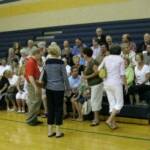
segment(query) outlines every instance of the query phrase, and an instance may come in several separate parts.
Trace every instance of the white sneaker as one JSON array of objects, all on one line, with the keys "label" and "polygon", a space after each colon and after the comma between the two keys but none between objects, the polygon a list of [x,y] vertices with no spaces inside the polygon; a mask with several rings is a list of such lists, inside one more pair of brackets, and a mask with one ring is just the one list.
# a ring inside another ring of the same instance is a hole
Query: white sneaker
[{"label": "white sneaker", "polygon": [[25,113],[25,110],[22,110],[22,113]]},{"label": "white sneaker", "polygon": [[16,112],[21,113],[21,110],[20,109]]},{"label": "white sneaker", "polygon": [[10,108],[7,108],[8,113],[10,110]]}]

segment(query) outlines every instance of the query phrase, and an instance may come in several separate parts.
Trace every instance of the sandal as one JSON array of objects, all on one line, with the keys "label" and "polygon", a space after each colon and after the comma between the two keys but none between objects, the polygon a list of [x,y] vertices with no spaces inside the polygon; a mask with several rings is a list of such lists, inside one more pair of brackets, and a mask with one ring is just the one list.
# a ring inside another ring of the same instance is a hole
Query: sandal
[{"label": "sandal", "polygon": [[113,126],[113,124],[105,122],[108,127],[113,130],[117,129],[119,127],[117,126]]},{"label": "sandal", "polygon": [[99,125],[99,122],[93,121],[90,126],[94,126],[92,127],[97,126]]}]

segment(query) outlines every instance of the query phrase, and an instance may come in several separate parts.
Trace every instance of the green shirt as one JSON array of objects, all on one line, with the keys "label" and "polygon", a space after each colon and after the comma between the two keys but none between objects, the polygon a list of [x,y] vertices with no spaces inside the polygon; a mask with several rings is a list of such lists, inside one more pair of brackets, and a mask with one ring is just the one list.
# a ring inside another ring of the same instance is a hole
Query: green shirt
[{"label": "green shirt", "polygon": [[133,84],[134,78],[134,71],[132,67],[128,66],[125,70],[125,75],[127,80],[127,84],[129,87]]},{"label": "green shirt", "polygon": [[[96,60],[92,59],[88,64],[85,71],[85,75],[88,75],[86,76],[93,74],[94,73],[93,68],[94,65],[98,66],[99,64]],[[102,81],[102,80],[97,74],[97,76],[87,79],[88,85],[91,86],[97,85],[101,83]]]}]

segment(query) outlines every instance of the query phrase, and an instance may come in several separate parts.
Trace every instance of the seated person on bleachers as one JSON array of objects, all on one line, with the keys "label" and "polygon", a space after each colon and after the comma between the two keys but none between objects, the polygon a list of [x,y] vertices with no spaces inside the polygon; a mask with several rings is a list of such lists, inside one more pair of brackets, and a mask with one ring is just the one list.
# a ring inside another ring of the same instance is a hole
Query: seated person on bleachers
[{"label": "seated person on bleachers", "polygon": [[19,63],[19,66],[22,66],[26,61],[28,56],[28,52],[26,48],[22,48],[20,52],[21,56]]},{"label": "seated person on bleachers", "polygon": [[86,47],[86,46],[83,42],[81,38],[76,38],[75,41],[75,45],[72,49],[71,54],[74,56],[78,55],[79,56],[80,56],[82,49]]},{"label": "seated person on bleachers", "polygon": [[145,33],[144,35],[144,39],[142,43],[138,46],[137,52],[142,52],[146,50],[146,46],[149,44],[150,44],[150,34],[149,33]]},{"label": "seated person on bleachers", "polygon": [[17,89],[18,91],[16,95],[17,110],[18,113],[25,113],[25,107],[27,99],[28,94],[27,89],[27,81],[25,79],[24,75],[25,67],[23,66],[19,68],[19,75],[17,83]]},{"label": "seated person on bleachers", "polygon": [[15,58],[16,59],[19,61],[19,55],[18,57],[15,53],[15,50],[13,48],[9,48],[8,53],[7,61],[10,66],[12,62]]},{"label": "seated person on bleachers", "polygon": [[9,86],[9,82],[8,78],[10,77],[10,71],[9,70],[5,70],[2,77],[1,75],[0,78],[0,99],[1,101],[3,97],[4,97]]},{"label": "seated person on bleachers", "polygon": [[108,44],[109,50],[114,44],[112,40],[112,37],[109,35],[107,35],[106,38],[106,43]]},{"label": "seated person on bleachers", "polygon": [[18,75],[19,65],[19,63],[17,59],[13,59],[11,65],[10,65],[12,73],[16,75]]},{"label": "seated person on bleachers", "polygon": [[81,72],[84,71],[85,67],[85,66],[80,64],[80,57],[78,56],[73,56],[72,60],[73,58],[73,66],[76,66],[78,69],[79,75],[81,75]]},{"label": "seated person on bleachers", "polygon": [[83,76],[81,79],[81,82],[78,89],[78,93],[77,96],[73,97],[72,98],[71,100],[72,104],[76,111],[78,116],[77,121],[83,121],[82,106],[85,101],[89,100],[90,96],[90,87],[88,87],[87,81],[83,79]]},{"label": "seated person on bleachers", "polygon": [[72,48],[70,47],[68,39],[67,41],[66,39],[63,43],[63,47],[61,56],[62,56],[63,59],[65,57],[66,58],[69,65],[72,65],[73,64],[72,59],[73,55],[72,57],[71,51],[72,53]]},{"label": "seated person on bleachers", "polygon": [[149,66],[144,64],[143,55],[141,54],[137,54],[136,57],[137,64],[134,71],[135,75],[135,85],[131,87],[131,91],[130,89],[131,93],[129,93],[135,96],[136,103],[137,105],[140,104],[145,104],[145,100],[144,102],[143,98],[141,102],[140,99],[145,92],[150,91],[150,81],[149,83],[150,75],[150,68]]},{"label": "seated person on bleachers", "polygon": [[8,66],[6,59],[4,57],[1,61],[0,70],[0,76],[3,76],[4,71],[7,70],[11,70],[11,68],[9,64]]},{"label": "seated person on bleachers", "polygon": [[68,78],[70,76],[71,70],[71,66],[67,63],[67,59],[65,58],[61,59],[64,61],[64,64],[66,68]]},{"label": "seated person on bleachers", "polygon": [[99,44],[97,39],[95,38],[93,38],[92,41],[92,45],[91,50],[92,48],[93,52],[92,58],[95,59],[96,59],[99,54],[100,54],[101,48]]},{"label": "seated person on bleachers", "polygon": [[[7,107],[7,111],[15,111],[16,109],[16,103],[15,102],[17,90],[17,86],[18,76],[14,74],[10,71],[9,73],[10,75],[8,81],[9,79],[9,84],[10,84],[7,90],[5,98],[6,103]],[[12,103],[13,107],[14,108],[10,109],[10,101]]]},{"label": "seated person on bleachers", "polygon": [[96,29],[96,39],[97,39],[99,44],[104,43],[106,43],[106,36],[103,32],[103,29],[99,27]]},{"label": "seated person on bleachers", "polygon": [[147,44],[146,49],[147,50],[143,51],[144,61],[144,63],[150,66],[150,44]]},{"label": "seated person on bleachers", "polygon": [[[133,104],[133,98],[132,97],[134,96],[131,95],[130,94],[131,87],[133,86],[134,80],[134,70],[130,65],[130,60],[127,58],[124,59],[125,63],[125,74],[126,80],[128,87],[128,93],[125,93],[126,98],[128,95],[129,97],[130,103],[131,104]],[[131,99],[130,97],[131,96]]]},{"label": "seated person on bleachers", "polygon": [[128,46],[129,50],[134,51],[136,51],[136,44],[133,42],[130,34],[123,34],[122,37],[122,45],[124,43],[128,44]]},{"label": "seated person on bleachers", "polygon": [[26,47],[28,55],[31,55],[31,51],[34,46],[34,41],[32,40],[28,40],[27,43],[27,49]]},{"label": "seated person on bleachers", "polygon": [[13,44],[13,48],[16,56],[17,55],[20,59],[21,56],[20,52],[21,46],[19,42],[14,42]]},{"label": "seated person on bleachers", "polygon": [[136,64],[135,56],[136,54],[134,51],[130,50],[130,49],[127,43],[123,43],[121,46],[122,50],[121,54],[122,58],[126,58],[130,60],[130,66],[134,67]]},{"label": "seated person on bleachers", "polygon": [[73,117],[74,120],[76,116],[76,110],[75,106],[73,102],[74,100],[78,95],[78,89],[80,85],[81,81],[81,78],[78,72],[78,68],[75,66],[74,65],[71,69],[71,76],[67,79],[69,79],[69,82],[71,90],[71,94],[70,99],[72,103]]},{"label": "seated person on bleachers", "polygon": [[104,43],[101,43],[100,48],[101,46],[101,50],[99,54],[99,56],[98,54],[95,60],[100,64],[104,58],[104,57],[109,55],[109,51],[108,44]]}]

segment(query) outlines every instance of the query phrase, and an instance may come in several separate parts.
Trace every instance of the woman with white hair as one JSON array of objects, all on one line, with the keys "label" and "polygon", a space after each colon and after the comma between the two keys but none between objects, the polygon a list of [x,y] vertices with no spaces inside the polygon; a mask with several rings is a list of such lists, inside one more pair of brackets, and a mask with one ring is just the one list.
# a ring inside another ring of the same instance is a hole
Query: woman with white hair
[{"label": "woman with white hair", "polygon": [[[59,46],[55,44],[53,44],[49,46],[48,51],[50,57],[46,60],[44,71],[43,80],[45,84],[46,90],[47,101],[48,109],[48,121],[47,119],[48,125],[48,137],[56,136],[56,138],[59,138],[64,136],[64,132],[63,134],[60,130],[60,125],[64,124],[63,123],[63,109],[64,91],[67,90],[67,92],[70,88],[67,75],[65,66],[63,61],[60,59],[61,53]],[[53,132],[53,127],[54,123],[56,126],[56,130],[57,131]]]},{"label": "woman with white hair", "polygon": [[117,125],[115,121],[115,116],[119,113],[122,108],[124,103],[123,96],[123,81],[125,85],[126,88],[125,77],[125,70],[123,57],[122,59],[120,55],[121,50],[120,46],[116,45],[114,45],[110,50],[110,55],[105,57],[102,62],[98,69],[98,70],[102,70],[100,69],[105,68],[107,73],[107,75],[104,81],[104,88],[106,92],[109,104],[109,109],[110,115],[106,122],[107,125],[112,129],[118,128],[117,127]]}]

